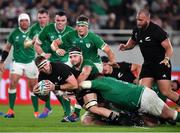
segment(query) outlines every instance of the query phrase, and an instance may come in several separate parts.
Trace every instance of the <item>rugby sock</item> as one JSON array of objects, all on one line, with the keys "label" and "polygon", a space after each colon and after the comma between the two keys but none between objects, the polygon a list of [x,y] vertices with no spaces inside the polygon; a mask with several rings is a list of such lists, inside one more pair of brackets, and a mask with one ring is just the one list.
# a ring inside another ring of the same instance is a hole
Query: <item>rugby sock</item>
[{"label": "rugby sock", "polygon": [[50,94],[45,104],[45,107],[49,109],[50,111],[52,109],[50,103]]},{"label": "rugby sock", "polygon": [[61,95],[56,95],[56,96],[61,103],[64,111],[65,116],[69,116],[71,113],[71,107],[70,100],[68,99],[64,99],[62,95],[60,96]]},{"label": "rugby sock", "polygon": [[9,101],[9,105],[10,109],[14,110],[14,106],[16,97],[16,89],[8,89]]},{"label": "rugby sock", "polygon": [[176,116],[175,120],[178,122],[180,122],[180,112],[177,112],[176,110],[175,118]]},{"label": "rugby sock", "polygon": [[75,114],[79,117],[80,116],[80,112],[82,108],[79,104],[75,104],[74,113],[77,113]]},{"label": "rugby sock", "polygon": [[108,119],[109,121],[115,123],[113,122],[118,122],[119,120],[119,113],[115,112],[112,111],[109,116]]},{"label": "rugby sock", "polygon": [[31,100],[33,105],[34,111],[34,112],[38,112],[38,98],[34,95],[35,94],[31,92],[30,95],[31,93]]}]

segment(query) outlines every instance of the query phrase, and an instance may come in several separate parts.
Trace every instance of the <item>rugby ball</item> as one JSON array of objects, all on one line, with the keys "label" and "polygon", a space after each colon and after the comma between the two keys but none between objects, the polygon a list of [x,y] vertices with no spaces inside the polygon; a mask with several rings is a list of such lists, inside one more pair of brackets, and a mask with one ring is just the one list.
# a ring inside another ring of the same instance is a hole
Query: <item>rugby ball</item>
[{"label": "rugby ball", "polygon": [[47,92],[47,87],[49,86],[50,82],[49,80],[41,80],[38,84],[39,95],[43,95],[41,96],[46,95],[50,92]]}]

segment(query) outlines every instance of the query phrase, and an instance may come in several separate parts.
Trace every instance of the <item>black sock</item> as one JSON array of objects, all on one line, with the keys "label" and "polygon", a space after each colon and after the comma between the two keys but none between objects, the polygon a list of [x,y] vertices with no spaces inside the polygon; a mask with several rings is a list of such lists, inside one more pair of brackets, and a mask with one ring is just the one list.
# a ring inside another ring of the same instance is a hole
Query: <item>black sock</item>
[{"label": "black sock", "polygon": [[109,116],[108,118],[109,122],[115,123],[119,121],[119,114],[115,112],[112,111]]}]

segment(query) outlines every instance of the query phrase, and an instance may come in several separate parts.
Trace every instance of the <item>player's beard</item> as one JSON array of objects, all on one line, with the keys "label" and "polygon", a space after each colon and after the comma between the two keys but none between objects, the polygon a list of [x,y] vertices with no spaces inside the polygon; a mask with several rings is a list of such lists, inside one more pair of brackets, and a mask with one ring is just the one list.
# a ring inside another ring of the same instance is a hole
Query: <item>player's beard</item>
[{"label": "player's beard", "polygon": [[81,65],[83,60],[82,61],[82,57],[79,62],[74,65],[76,68],[80,68]]},{"label": "player's beard", "polygon": [[149,24],[147,21],[145,24],[141,26],[137,26],[139,30],[144,31],[148,28]]}]

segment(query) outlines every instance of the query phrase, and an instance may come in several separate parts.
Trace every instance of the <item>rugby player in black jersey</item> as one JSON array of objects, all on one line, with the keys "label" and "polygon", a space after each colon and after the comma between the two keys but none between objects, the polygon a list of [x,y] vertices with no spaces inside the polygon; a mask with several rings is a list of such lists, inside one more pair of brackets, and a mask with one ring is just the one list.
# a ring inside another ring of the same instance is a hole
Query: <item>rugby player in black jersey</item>
[{"label": "rugby player in black jersey", "polygon": [[152,87],[154,81],[157,81],[158,87],[162,94],[166,96],[173,101],[179,105],[180,105],[180,97],[178,93],[171,90],[171,66],[170,59],[173,53],[173,49],[170,41],[167,34],[162,28],[150,21],[150,15],[149,11],[145,9],[141,9],[137,14],[137,27],[133,29],[132,36],[128,41],[126,44],[120,44],[120,50],[124,51],[127,50],[134,48],[134,46],[138,44],[140,48],[144,60],[141,71],[140,76],[140,84],[146,86],[150,88]]}]

